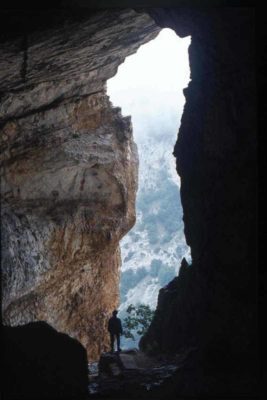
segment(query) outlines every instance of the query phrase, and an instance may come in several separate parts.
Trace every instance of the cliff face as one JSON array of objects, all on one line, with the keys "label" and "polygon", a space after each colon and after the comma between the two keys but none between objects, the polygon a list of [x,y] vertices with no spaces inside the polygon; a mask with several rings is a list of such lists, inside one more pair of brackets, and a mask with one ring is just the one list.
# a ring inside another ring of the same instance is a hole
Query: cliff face
[{"label": "cliff face", "polygon": [[57,329],[79,339],[86,348],[90,359],[96,359],[100,352],[108,348],[108,340],[106,329],[107,318],[118,304],[118,292],[120,259],[119,240],[135,223],[135,199],[137,187],[138,154],[133,139],[130,118],[122,118],[119,109],[113,108],[105,92],[105,81],[116,73],[116,69],[126,56],[134,52],[143,43],[155,37],[159,29],[148,15],[129,10],[119,12],[109,11],[91,16],[78,22],[67,21],[61,26],[42,31],[36,31],[2,44],[1,67],[2,82],[1,127],[3,158],[1,183],[2,199],[2,307],[4,323],[12,326],[38,320],[45,320]]}]

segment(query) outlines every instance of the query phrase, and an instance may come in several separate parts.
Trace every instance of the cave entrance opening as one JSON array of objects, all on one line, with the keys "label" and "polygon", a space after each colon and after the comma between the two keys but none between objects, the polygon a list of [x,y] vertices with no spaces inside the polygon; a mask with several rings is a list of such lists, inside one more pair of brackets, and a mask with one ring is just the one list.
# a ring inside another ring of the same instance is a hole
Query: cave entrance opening
[{"label": "cave entrance opening", "polygon": [[[131,115],[132,119],[134,139],[138,147],[139,163],[138,189],[136,203],[136,224],[121,242],[122,265],[120,287],[120,315],[123,320],[127,314],[126,310],[130,304],[137,306],[141,304],[148,305],[152,310],[156,308],[159,289],[164,286],[177,275],[183,256],[190,263],[191,259],[190,250],[186,243],[184,235],[183,214],[180,198],[180,182],[175,165],[175,159],[172,154],[180,123],[185,100],[183,89],[188,86],[190,75],[188,52],[191,38],[187,37],[183,39],[179,38],[173,30],[166,28],[160,31],[156,38],[141,46],[135,54],[126,58],[125,62],[121,64],[116,75],[107,82],[107,91],[113,106],[120,107],[124,116]],[[124,338],[122,345],[126,348],[136,346],[139,340],[139,334],[134,330],[132,338]]]}]

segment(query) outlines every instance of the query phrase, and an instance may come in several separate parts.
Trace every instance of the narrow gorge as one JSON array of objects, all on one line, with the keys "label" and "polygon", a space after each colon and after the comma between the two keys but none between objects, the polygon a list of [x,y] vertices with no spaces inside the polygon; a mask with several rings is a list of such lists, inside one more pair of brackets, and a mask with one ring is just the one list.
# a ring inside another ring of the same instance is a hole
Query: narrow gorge
[{"label": "narrow gorge", "polygon": [[78,340],[86,348],[88,360],[97,360],[101,353],[108,350],[107,320],[113,309],[119,305],[120,254],[119,241],[136,224],[135,205],[137,187],[138,157],[130,117],[122,117],[120,109],[112,107],[106,92],[106,81],[116,74],[118,66],[141,45],[153,39],[164,26],[173,29],[179,37],[192,36],[189,51],[191,81],[184,91],[186,102],[174,154],[181,183],[181,198],[186,240],[191,249],[192,265],[183,264],[177,277],[160,291],[155,318],[140,344],[143,351],[161,354],[177,353],[186,347],[197,349],[190,360],[190,367],[176,373],[170,387],[164,388],[171,396],[204,394],[213,395],[252,395],[258,386],[257,311],[257,142],[254,11],[253,7],[194,7],[125,9],[121,8],[91,9],[80,0],[64,2],[56,9],[3,11],[2,17],[8,28],[1,28],[1,55],[0,59],[1,89],[0,125],[1,129],[1,206],[2,320],[4,325],[15,326],[37,321],[45,321],[57,330]]}]

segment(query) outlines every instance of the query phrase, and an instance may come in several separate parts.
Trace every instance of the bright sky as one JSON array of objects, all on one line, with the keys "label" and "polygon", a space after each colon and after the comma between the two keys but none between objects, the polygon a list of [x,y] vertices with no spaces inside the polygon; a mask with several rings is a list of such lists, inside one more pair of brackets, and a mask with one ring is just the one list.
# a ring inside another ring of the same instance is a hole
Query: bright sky
[{"label": "bright sky", "polygon": [[123,116],[132,115],[135,137],[143,131],[145,126],[154,122],[154,126],[161,125],[166,122],[167,127],[174,124],[177,131],[185,99],[182,92],[183,88],[187,87],[190,79],[190,71],[188,59],[188,47],[191,41],[190,36],[183,39],[179,38],[173,30],[167,28],[162,30],[155,39],[146,44],[141,46],[136,53],[126,58],[125,62],[119,66],[116,76],[110,79],[107,84],[108,93],[114,106],[118,106],[122,108]]}]

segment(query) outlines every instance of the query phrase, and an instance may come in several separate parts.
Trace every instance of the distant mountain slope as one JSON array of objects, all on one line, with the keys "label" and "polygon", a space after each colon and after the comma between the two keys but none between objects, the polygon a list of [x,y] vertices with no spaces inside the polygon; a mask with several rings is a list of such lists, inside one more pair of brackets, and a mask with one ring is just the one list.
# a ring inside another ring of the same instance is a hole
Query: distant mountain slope
[{"label": "distant mountain slope", "polygon": [[170,135],[162,133],[160,138],[156,131],[145,132],[144,136],[137,135],[136,139],[138,147],[140,161],[139,174],[139,188],[137,196],[137,222],[131,231],[121,240],[122,265],[120,290],[121,294],[121,303],[120,310],[124,311],[129,304],[145,303],[155,309],[159,289],[167,284],[178,272],[182,257],[190,258],[190,250],[186,244],[183,231],[182,208],[180,201],[179,184],[178,176],[175,170],[174,159],[172,155],[172,150],[176,134]]}]

